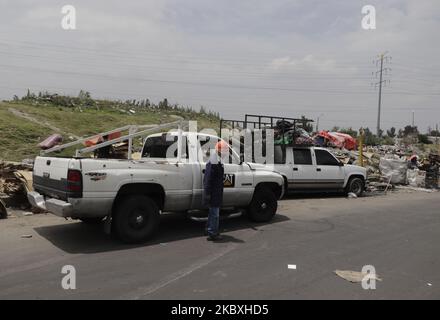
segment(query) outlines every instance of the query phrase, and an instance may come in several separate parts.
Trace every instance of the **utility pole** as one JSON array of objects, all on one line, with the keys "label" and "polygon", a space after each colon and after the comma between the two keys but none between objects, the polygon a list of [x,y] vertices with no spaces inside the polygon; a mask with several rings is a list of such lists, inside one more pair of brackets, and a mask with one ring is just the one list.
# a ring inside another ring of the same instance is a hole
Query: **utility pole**
[{"label": "utility pole", "polygon": [[319,128],[319,121],[321,116],[323,116],[323,114],[321,114],[317,117],[316,132],[318,132]]},{"label": "utility pole", "polygon": [[412,126],[414,129],[414,124],[415,124],[414,120],[414,116],[415,112],[413,109],[412,114]]},{"label": "utility pole", "polygon": [[438,135],[439,133],[438,128],[438,124],[436,124],[436,135],[437,135],[436,139],[436,143],[439,150],[438,150],[440,153],[439,140],[439,135]]},{"label": "utility pole", "polygon": [[387,52],[383,52],[385,53],[380,54],[376,60],[372,63],[376,63],[376,67],[380,65],[380,69],[375,72],[376,79],[378,74],[380,75],[379,78],[379,82],[374,83],[375,87],[379,85],[378,105],[377,126],[377,135],[379,138],[381,130],[380,124],[381,118],[381,114],[382,92],[382,84],[387,82],[390,83],[389,79],[388,81],[383,79],[383,75],[384,71],[386,73],[392,69],[388,68],[384,68],[384,62],[386,63],[390,63],[391,61],[391,57],[387,56]]}]

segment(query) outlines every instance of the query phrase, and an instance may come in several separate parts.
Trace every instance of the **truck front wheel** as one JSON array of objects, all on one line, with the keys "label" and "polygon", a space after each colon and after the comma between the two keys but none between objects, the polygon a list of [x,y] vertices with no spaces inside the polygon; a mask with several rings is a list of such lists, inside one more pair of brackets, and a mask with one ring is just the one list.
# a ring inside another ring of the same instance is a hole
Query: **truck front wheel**
[{"label": "truck front wheel", "polygon": [[247,213],[250,220],[257,222],[266,222],[271,220],[275,214],[277,210],[277,198],[273,192],[268,188],[260,188],[255,191],[252,200],[248,208]]},{"label": "truck front wheel", "polygon": [[350,193],[354,193],[357,197],[361,196],[364,190],[364,180],[358,177],[352,177],[348,182],[345,190],[347,194]]},{"label": "truck front wheel", "polygon": [[144,241],[151,237],[158,228],[160,217],[160,212],[155,202],[147,196],[141,195],[131,195],[120,199],[116,205],[113,215],[112,227],[117,237],[124,242],[129,243],[134,243]]}]

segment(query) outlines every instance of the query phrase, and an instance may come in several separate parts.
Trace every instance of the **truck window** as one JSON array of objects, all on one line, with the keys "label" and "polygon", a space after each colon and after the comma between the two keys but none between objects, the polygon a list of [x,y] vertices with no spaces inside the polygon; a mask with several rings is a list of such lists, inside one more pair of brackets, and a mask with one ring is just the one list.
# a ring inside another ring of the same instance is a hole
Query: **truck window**
[{"label": "truck window", "polygon": [[312,165],[312,159],[310,149],[293,149],[293,152],[294,164],[301,165]]},{"label": "truck window", "polygon": [[[146,139],[142,153],[142,158],[167,158],[167,151],[170,147],[174,149],[174,151],[172,154],[174,158],[177,158],[177,143],[178,137],[176,136],[167,139],[166,135],[150,137]],[[182,136],[182,144],[185,150],[182,154],[182,159],[188,159],[188,148],[186,136]]]},{"label": "truck window", "polygon": [[274,163],[277,164],[285,164],[286,159],[285,154],[285,149],[280,145],[275,145],[274,148]]},{"label": "truck window", "polygon": [[332,154],[325,150],[316,150],[315,148],[315,153],[316,157],[317,165],[324,165],[335,166],[339,166],[339,162]]},{"label": "truck window", "polygon": [[[203,163],[207,163],[208,162],[210,158],[210,154],[211,150],[215,148],[215,144],[220,140],[217,138],[212,138],[212,140],[210,136],[198,136],[198,140],[200,144],[203,160],[202,158]],[[228,163],[233,164],[239,164],[240,162],[240,156],[235,153],[234,153],[232,148],[230,146],[229,151],[229,156]]]}]

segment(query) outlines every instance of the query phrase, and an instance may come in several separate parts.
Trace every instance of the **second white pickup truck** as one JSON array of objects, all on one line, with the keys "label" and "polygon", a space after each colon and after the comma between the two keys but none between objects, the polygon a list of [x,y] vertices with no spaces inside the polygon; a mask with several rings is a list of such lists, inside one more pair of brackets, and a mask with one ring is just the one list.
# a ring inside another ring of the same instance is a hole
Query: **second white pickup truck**
[{"label": "second white pickup truck", "polygon": [[[28,194],[29,201],[35,206],[45,209],[61,217],[69,217],[87,222],[99,221],[106,217],[111,220],[112,231],[124,242],[139,242],[151,237],[158,227],[161,212],[185,212],[205,209],[202,203],[202,182],[204,170],[209,155],[207,146],[216,142],[221,138],[205,134],[186,132],[179,134],[176,132],[151,135],[145,140],[141,160],[128,160],[85,158],[36,157],[33,174],[34,191]],[[225,163],[225,182],[223,208],[237,210],[244,209],[250,219],[259,222],[270,221],[277,211],[277,200],[282,197],[284,180],[281,175],[267,168],[255,169],[255,165],[241,161],[239,156],[231,148],[230,153],[231,163]],[[175,152],[168,152],[175,145]]]},{"label": "second white pickup truck", "polygon": [[302,193],[319,192],[337,192],[354,193],[357,197],[363,193],[367,179],[366,174],[366,169],[360,166],[344,164],[335,157],[329,150],[320,147],[306,146],[288,146],[276,145],[274,149],[274,169],[282,174],[285,180],[285,194],[292,192]]}]

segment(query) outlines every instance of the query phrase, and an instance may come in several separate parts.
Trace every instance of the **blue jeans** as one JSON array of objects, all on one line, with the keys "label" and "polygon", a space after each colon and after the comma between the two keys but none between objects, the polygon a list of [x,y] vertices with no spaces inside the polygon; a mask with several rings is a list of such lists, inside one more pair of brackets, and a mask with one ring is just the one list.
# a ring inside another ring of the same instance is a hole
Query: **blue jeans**
[{"label": "blue jeans", "polygon": [[218,207],[210,207],[209,210],[208,221],[207,225],[207,229],[208,235],[217,235],[219,232],[219,214],[220,208]]}]

